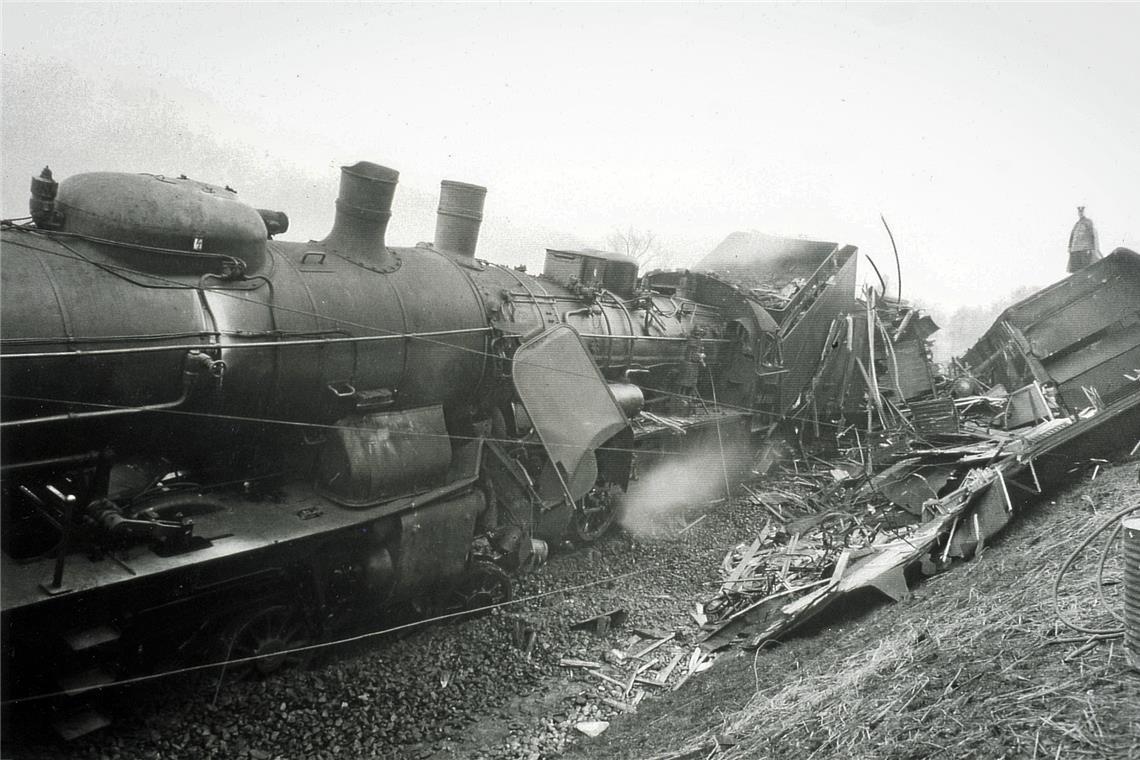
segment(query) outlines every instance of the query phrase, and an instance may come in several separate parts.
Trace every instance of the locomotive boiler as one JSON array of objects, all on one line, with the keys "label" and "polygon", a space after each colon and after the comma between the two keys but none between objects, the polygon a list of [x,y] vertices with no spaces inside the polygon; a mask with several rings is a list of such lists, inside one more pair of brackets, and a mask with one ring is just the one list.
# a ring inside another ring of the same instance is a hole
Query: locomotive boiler
[{"label": "locomotive boiler", "polygon": [[[486,189],[465,183],[443,181],[434,242],[395,248],[384,239],[399,173],[362,161],[343,168],[332,231],[321,241],[281,242],[287,215],[242,204],[233,190],[177,176],[91,172],[56,182],[48,169],[32,180],[31,222],[5,222],[2,234],[2,574],[6,701],[43,693],[81,693],[129,675],[188,661],[238,660],[248,672],[269,672],[343,621],[414,599],[478,608],[510,598],[510,574],[532,568],[550,543],[592,541],[608,528],[631,478],[685,440],[746,438],[760,396],[758,364],[770,361],[774,322],[752,298],[706,274],[676,273],[641,279],[634,260],[600,251],[549,251],[540,276],[475,258]],[[63,726],[73,734],[91,727],[90,720]]]}]

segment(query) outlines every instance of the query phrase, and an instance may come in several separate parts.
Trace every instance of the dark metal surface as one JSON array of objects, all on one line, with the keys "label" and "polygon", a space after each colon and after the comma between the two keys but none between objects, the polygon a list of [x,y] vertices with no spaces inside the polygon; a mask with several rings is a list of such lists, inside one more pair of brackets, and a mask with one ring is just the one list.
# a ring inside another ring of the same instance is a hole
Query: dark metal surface
[{"label": "dark metal surface", "polygon": [[891,388],[896,385],[901,390],[903,399],[909,400],[931,395],[935,388],[924,340],[918,339],[906,339],[894,343],[891,358],[882,377],[884,387]]},{"label": "dark metal surface", "polygon": [[476,251],[480,226],[483,216],[483,205],[487,191],[485,187],[454,181],[444,180],[441,184],[441,191],[434,242],[434,246],[437,250],[465,257],[473,257]]},{"label": "dark metal surface", "polygon": [[398,598],[412,598],[430,592],[442,590],[448,582],[458,578],[466,569],[477,516],[486,505],[481,492],[475,491],[403,514],[400,521],[400,534],[395,564],[396,584],[392,594]]},{"label": "dark metal surface", "polygon": [[593,475],[583,477],[582,472],[593,466],[594,450],[604,442],[628,427],[628,422],[575,331],[565,325],[552,328],[519,347],[513,360],[512,375],[517,393],[558,472],[558,479],[572,501],[577,501],[595,485]]},{"label": "dark metal surface", "polygon": [[325,249],[369,270],[382,273],[398,267],[398,261],[387,251],[385,237],[386,228],[391,215],[391,207],[399,175],[397,171],[370,162],[363,161],[341,168],[340,192],[336,204],[336,214],[333,228],[322,244]]},{"label": "dark metal surface", "polygon": [[402,411],[347,417],[338,421],[336,429],[328,435],[320,456],[319,478],[325,492],[340,505],[357,508],[374,505],[380,501],[442,485],[451,461],[451,447],[441,407],[437,405]]},{"label": "dark metal surface", "polygon": [[142,246],[179,251],[189,254],[220,254],[242,260],[248,273],[260,270],[265,260],[266,227],[258,211],[238,201],[235,191],[181,177],[173,178],[157,175],[98,172],[71,176],[60,183],[55,209],[63,216],[62,231],[117,243],[111,249],[121,257],[128,256],[132,265],[151,272],[167,273],[178,271],[171,260],[158,254],[131,256],[130,248]]},{"label": "dark metal surface", "polygon": [[910,406],[915,427],[921,433],[927,435],[940,433],[945,434],[957,434],[960,429],[959,417],[953,399],[949,398],[938,398],[925,401],[913,402]]}]

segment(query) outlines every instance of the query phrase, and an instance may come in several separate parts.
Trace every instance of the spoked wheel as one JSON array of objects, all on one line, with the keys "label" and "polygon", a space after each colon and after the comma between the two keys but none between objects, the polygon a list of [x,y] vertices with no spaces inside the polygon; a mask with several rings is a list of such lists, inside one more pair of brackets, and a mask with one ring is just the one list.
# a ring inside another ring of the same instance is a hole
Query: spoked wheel
[{"label": "spoked wheel", "polygon": [[495,563],[485,560],[475,560],[460,586],[453,592],[449,607],[466,611],[474,611],[510,601],[513,596],[513,587],[509,575]]},{"label": "spoked wheel", "polygon": [[614,523],[617,515],[617,501],[610,486],[597,486],[584,496],[580,504],[576,505],[568,530],[570,537],[580,543],[589,544],[602,537]]},{"label": "spoked wheel", "polygon": [[310,660],[310,651],[290,651],[313,644],[312,629],[298,609],[290,605],[275,605],[261,608],[239,616],[231,623],[222,639],[225,657],[229,664],[224,666],[227,673],[240,680],[252,680],[264,678],[287,667],[301,667]]}]

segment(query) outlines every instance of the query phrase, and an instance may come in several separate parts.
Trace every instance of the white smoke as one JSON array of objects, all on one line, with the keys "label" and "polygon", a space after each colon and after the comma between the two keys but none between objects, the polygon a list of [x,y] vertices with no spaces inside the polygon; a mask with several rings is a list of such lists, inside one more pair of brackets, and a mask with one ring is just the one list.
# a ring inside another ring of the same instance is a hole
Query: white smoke
[{"label": "white smoke", "polygon": [[658,462],[641,469],[622,500],[621,525],[631,534],[640,538],[660,537],[664,534],[671,534],[681,528],[688,512],[726,495],[726,481],[734,486],[738,476],[752,460],[746,449],[726,446],[723,450],[714,441],[713,445],[682,453],[664,453]]}]

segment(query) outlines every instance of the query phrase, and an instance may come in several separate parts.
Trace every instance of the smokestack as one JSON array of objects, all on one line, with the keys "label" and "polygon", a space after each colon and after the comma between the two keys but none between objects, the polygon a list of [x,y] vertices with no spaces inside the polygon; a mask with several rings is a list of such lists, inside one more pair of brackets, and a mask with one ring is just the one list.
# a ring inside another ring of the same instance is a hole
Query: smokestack
[{"label": "smokestack", "polygon": [[382,253],[385,249],[385,230],[391,215],[391,207],[399,175],[398,171],[366,161],[362,161],[350,166],[342,166],[339,196],[336,202],[336,214],[333,228],[323,243],[343,254],[367,255],[373,253]]},{"label": "smokestack", "polygon": [[434,247],[438,250],[472,258],[476,249],[485,196],[487,191],[485,187],[447,180],[441,182],[441,190],[434,243]]}]

